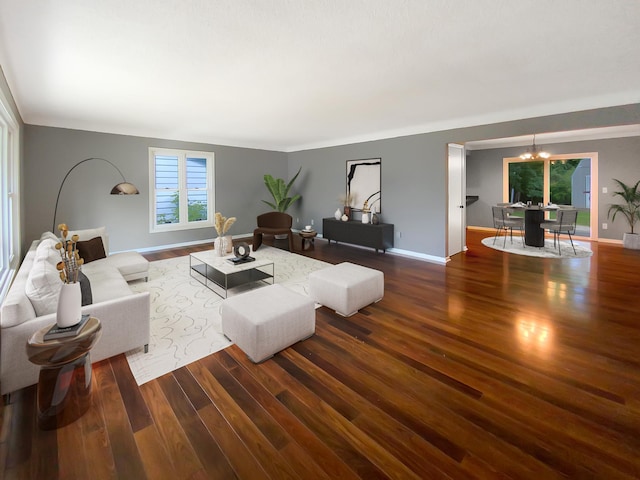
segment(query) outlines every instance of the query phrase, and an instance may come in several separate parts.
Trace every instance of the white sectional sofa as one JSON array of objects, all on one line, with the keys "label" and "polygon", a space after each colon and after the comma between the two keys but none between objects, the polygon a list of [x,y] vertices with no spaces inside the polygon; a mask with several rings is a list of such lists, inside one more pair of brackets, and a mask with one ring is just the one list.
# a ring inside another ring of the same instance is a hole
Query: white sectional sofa
[{"label": "white sectional sofa", "polygon": [[[36,383],[38,379],[39,367],[29,362],[25,348],[28,338],[39,329],[55,323],[58,292],[62,283],[55,265],[61,258],[55,247],[58,239],[50,232],[45,232],[39,240],[33,242],[21,265],[0,309],[0,392],[4,395]],[[150,302],[149,293],[134,293],[128,286],[128,281],[147,277],[148,261],[137,252],[125,252],[111,255],[86,263],[81,270],[90,280],[92,303],[82,307],[83,313],[88,313],[100,320],[102,325],[102,336],[91,351],[91,361],[95,362],[134,349],[143,347],[147,350],[150,336]],[[71,232],[79,234],[81,242],[101,237],[105,255],[108,251],[108,236],[104,228]]]}]

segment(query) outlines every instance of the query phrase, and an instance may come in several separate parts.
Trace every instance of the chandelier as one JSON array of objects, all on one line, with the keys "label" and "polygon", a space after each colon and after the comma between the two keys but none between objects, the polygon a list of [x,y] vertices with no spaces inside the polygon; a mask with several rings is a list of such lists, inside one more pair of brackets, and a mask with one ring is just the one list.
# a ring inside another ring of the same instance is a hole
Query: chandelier
[{"label": "chandelier", "polygon": [[534,133],[532,147],[530,148],[524,153],[520,155],[520,158],[524,160],[529,160],[548,159],[551,155],[543,150],[538,149],[535,143],[535,135]]}]

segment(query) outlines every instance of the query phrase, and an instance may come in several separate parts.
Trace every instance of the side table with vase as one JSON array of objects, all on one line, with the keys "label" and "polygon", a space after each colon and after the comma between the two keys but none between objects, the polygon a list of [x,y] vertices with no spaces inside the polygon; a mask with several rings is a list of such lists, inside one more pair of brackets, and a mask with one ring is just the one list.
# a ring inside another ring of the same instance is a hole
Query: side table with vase
[{"label": "side table with vase", "polygon": [[52,325],[43,328],[34,333],[27,342],[26,348],[28,357],[31,362],[41,366],[37,388],[38,422],[40,429],[49,430],[64,426],[81,417],[88,409],[91,403],[91,391],[92,370],[90,358],[90,350],[100,337],[102,328],[99,320],[92,316],[77,335],[49,340],[43,340]]}]

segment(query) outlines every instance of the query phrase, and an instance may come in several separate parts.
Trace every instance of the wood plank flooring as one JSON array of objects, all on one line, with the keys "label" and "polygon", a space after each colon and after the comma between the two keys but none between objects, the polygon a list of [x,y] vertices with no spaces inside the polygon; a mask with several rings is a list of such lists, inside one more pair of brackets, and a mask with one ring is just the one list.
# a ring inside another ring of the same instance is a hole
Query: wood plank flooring
[{"label": "wood plank flooring", "polygon": [[[348,260],[382,270],[385,275],[385,298],[346,319],[323,307],[317,310],[317,335],[284,351],[262,364],[253,365],[235,345],[138,388],[122,355],[94,364],[92,408],[81,419],[54,432],[37,429],[35,386],[17,392],[3,409],[0,439],[0,477],[7,479],[145,479],[379,479],[469,479],[640,478],[640,252],[626,250],[617,245],[593,244],[594,256],[588,259],[540,259],[506,254],[483,247],[479,241],[492,232],[468,231],[468,252],[455,256],[446,267],[399,256],[316,240],[314,249],[300,253],[332,263]],[[186,249],[148,255],[151,260],[186,254]]]}]

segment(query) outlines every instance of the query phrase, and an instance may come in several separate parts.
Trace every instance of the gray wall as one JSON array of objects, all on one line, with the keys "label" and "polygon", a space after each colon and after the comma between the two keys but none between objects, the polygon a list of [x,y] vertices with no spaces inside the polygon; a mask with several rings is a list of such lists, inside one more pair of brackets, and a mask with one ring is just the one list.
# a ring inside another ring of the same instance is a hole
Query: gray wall
[{"label": "gray wall", "polygon": [[[616,178],[632,185],[640,179],[640,137],[628,137],[624,138],[573,142],[544,145],[544,149],[554,154],[564,154],[594,152],[598,152],[598,179],[599,183],[598,214],[598,238],[621,240],[624,232],[628,230],[626,221],[619,215],[614,223],[607,219],[607,212],[610,204],[619,202],[611,193],[617,189],[611,179]],[[467,208],[467,224],[471,226],[492,227],[490,206],[502,201],[503,157],[516,157],[523,152],[523,147],[511,147],[507,148],[471,151],[467,157],[467,195],[479,195],[479,200]],[[606,231],[601,228],[602,222],[607,222],[609,227]],[[602,194],[602,187],[607,187],[608,193]]]},{"label": "gray wall", "polygon": [[[111,184],[118,180],[115,171],[105,169],[99,175],[100,165],[84,165],[75,171],[65,186],[58,219],[77,229],[105,224],[111,232],[111,250],[154,247],[208,239],[215,236],[210,229],[158,234],[148,234],[148,146],[155,146],[214,151],[216,155],[216,209],[225,215],[239,217],[231,232],[235,235],[249,233],[254,229],[256,215],[270,209],[260,201],[269,198],[261,179],[264,173],[289,179],[301,166],[303,171],[292,190],[303,194],[303,199],[290,210],[297,228],[312,222],[322,234],[322,218],[331,216],[339,205],[338,196],[345,191],[346,160],[382,157],[382,221],[395,224],[397,249],[440,258],[445,258],[447,197],[446,178],[446,144],[545,132],[640,123],[640,104],[629,105],[479,126],[289,153],[276,152],[33,126],[25,126],[25,182],[26,242],[38,237],[43,230],[51,228],[55,195],[65,173],[76,161],[93,156],[102,156],[116,163],[128,179],[141,189],[140,197],[114,197],[107,194]],[[600,164],[601,185],[613,178],[637,178],[638,172],[629,147],[621,148],[613,145]],[[601,196],[599,208],[602,216],[609,199]],[[471,171],[468,194],[473,194],[475,172]],[[613,229],[606,232],[611,238],[620,238],[622,234]],[[481,191],[494,188],[491,182],[482,181]],[[496,175],[495,191],[500,192],[501,175]],[[102,175],[100,180],[91,177]]]},{"label": "gray wall", "polygon": [[[640,104],[570,113],[396,138],[335,147],[289,153],[289,173],[296,171],[300,165],[308,173],[309,183],[304,185],[305,200],[298,207],[296,214],[307,221],[313,219],[321,233],[320,218],[332,216],[338,204],[338,195],[345,190],[346,160],[382,157],[382,222],[395,224],[395,248],[444,259],[446,251],[446,215],[447,205],[446,144],[523,135],[527,134],[640,123]],[[600,177],[602,187],[612,178],[638,178],[639,155],[636,147],[634,157],[632,144],[622,148],[613,144],[600,161]],[[481,191],[481,198],[494,191],[499,196],[501,191],[502,173],[494,170],[478,175],[471,165],[467,165],[468,192],[471,196],[476,188]],[[600,195],[600,215],[606,215],[605,206],[611,199]],[[613,238],[622,238],[616,229],[606,232]]]},{"label": "gray wall", "polygon": [[140,191],[140,196],[111,196],[108,191],[122,179],[113,168],[104,162],[96,161],[88,162],[75,169],[68,178],[61,194],[56,223],[67,223],[72,230],[106,225],[110,238],[110,251],[141,249],[213,239],[216,235],[214,228],[197,229],[175,232],[149,233],[149,171],[148,150],[150,146],[215,152],[215,208],[227,217],[236,216],[237,221],[228,233],[238,235],[254,232],[256,216],[270,208],[260,201],[271,199],[263,182],[263,174],[269,173],[276,177],[287,177],[287,153],[252,149],[99,133],[75,130],[26,125],[24,138],[25,150],[24,176],[27,180],[25,187],[26,235],[24,241],[28,243],[52,227],[56,194],[66,173],[76,163],[88,157],[102,157],[116,164],[128,181],[134,183]]}]

